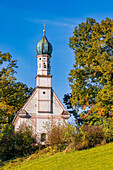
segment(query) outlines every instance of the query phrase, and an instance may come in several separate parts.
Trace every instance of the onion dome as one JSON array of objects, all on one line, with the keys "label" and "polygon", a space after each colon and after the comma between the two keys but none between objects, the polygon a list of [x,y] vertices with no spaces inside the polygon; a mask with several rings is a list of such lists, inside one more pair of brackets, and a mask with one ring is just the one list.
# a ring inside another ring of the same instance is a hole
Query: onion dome
[{"label": "onion dome", "polygon": [[37,56],[38,55],[46,54],[51,55],[52,51],[52,46],[48,40],[47,39],[45,35],[45,28],[43,31],[43,37],[42,38],[38,43],[36,47]]}]

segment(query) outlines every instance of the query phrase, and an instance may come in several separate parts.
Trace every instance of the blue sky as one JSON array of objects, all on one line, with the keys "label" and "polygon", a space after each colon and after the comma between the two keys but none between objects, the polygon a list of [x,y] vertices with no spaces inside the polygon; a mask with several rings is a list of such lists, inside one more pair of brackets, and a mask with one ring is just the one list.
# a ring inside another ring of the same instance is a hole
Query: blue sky
[{"label": "blue sky", "polygon": [[11,0],[0,0],[0,51],[4,52],[8,52],[12,55],[14,59],[17,59],[17,63],[18,67],[17,72],[17,79],[22,82],[26,84],[30,87],[30,86],[35,87],[36,81],[35,83],[36,69],[36,45],[42,37],[43,33],[43,24],[45,19],[46,27],[46,36],[53,46],[53,51],[51,61],[51,73],[53,76],[52,81],[52,85],[54,90],[60,99],[61,101],[65,93],[71,92],[67,78],[69,73],[73,66],[74,62],[74,54],[72,50],[68,46],[69,41],[69,37],[73,35],[73,31],[75,26],[76,26],[80,23],[85,21],[87,17],[91,17],[95,19],[100,22],[101,20],[107,18],[105,17],[113,18],[113,1],[107,0],[108,1],[100,0],[96,1],[83,0],[79,1],[75,0],[45,0],[41,1],[37,0],[17,0],[19,1]]}]

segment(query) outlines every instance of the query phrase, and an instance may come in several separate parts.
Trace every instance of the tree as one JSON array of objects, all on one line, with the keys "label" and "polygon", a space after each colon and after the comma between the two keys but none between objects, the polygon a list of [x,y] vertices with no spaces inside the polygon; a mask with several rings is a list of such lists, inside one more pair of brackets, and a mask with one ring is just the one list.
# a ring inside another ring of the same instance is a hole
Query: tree
[{"label": "tree", "polygon": [[72,103],[71,105],[70,98],[72,97],[71,93],[66,93],[68,94],[64,94],[63,102],[64,102],[66,106],[69,113],[74,116],[75,120],[77,126],[80,126],[83,122],[82,118],[81,118],[79,113],[78,115],[77,109],[73,108]]},{"label": "tree", "polygon": [[33,132],[31,127],[30,126],[26,126],[25,124],[22,126],[20,128],[16,133],[14,130],[14,129],[13,125],[9,124],[7,124],[4,129],[3,132],[3,134],[1,138],[0,139],[0,160],[4,161],[9,160],[13,158],[13,159],[15,158],[24,156],[34,153],[37,148],[34,144],[35,142],[36,144],[36,139],[32,132]]},{"label": "tree", "polygon": [[71,71],[70,69],[69,78],[70,86],[72,90],[72,96],[70,99],[72,106],[76,108],[76,109],[81,108],[83,111],[84,109],[82,117],[86,119],[88,115],[93,115],[91,114],[99,115],[100,117],[104,116],[108,117],[113,114],[113,20],[106,18],[107,19],[101,21],[101,23],[96,22],[95,20],[91,18],[87,18],[85,23],[82,22],[82,23],[75,27],[75,29],[73,33],[74,34],[69,40],[69,46],[74,50],[75,58],[75,62]]},{"label": "tree", "polygon": [[16,60],[12,60],[12,56],[8,53],[3,53],[3,55],[0,51],[0,129],[4,127],[6,124],[11,122],[14,116],[14,112],[16,112],[23,106],[27,99],[31,94],[33,92],[33,88],[28,88],[27,85],[24,84],[20,82],[15,81],[17,80],[15,76],[17,65]]}]

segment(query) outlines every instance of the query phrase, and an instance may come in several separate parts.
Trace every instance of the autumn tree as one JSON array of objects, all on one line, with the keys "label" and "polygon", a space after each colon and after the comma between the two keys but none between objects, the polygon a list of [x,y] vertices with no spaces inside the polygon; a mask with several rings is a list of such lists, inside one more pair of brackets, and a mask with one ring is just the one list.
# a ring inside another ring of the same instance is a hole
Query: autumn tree
[{"label": "autumn tree", "polygon": [[0,51],[0,128],[1,128],[8,123],[10,123],[12,120],[14,116],[14,112],[16,112],[21,108],[33,91],[33,89],[32,88],[28,88],[27,85],[24,84],[20,82],[17,82],[17,80],[15,76],[16,72],[17,65],[17,61],[12,59],[12,56],[8,53],[1,53]]},{"label": "autumn tree", "polygon": [[70,36],[69,42],[69,46],[74,50],[75,58],[75,62],[72,70],[70,70],[69,76],[69,80],[70,86],[72,90],[72,96],[70,99],[71,105],[77,109],[80,108],[84,110],[83,115],[82,117],[86,118],[89,115],[95,117],[95,115],[99,116],[100,117],[104,116],[108,117],[113,115],[113,20],[107,18],[99,23],[94,19],[90,18],[87,18],[85,23],[82,22],[82,23],[75,27],[72,38]]},{"label": "autumn tree", "polygon": [[64,94],[63,102],[66,106],[69,113],[74,116],[76,124],[74,125],[78,126],[82,124],[83,122],[82,118],[81,118],[79,113],[78,112],[77,106],[76,108],[72,106],[71,102],[70,101],[71,96],[72,97],[71,93],[66,93],[68,94]]}]

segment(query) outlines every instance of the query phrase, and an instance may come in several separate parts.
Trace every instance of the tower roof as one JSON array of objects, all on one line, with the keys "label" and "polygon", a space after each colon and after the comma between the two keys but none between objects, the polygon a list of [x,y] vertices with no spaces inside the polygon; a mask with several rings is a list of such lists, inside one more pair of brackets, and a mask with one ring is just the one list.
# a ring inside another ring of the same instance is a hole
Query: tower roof
[{"label": "tower roof", "polygon": [[45,28],[43,31],[43,37],[42,38],[38,43],[36,47],[37,56],[38,55],[46,54],[51,55],[52,51],[52,46],[48,40],[45,35]]}]

